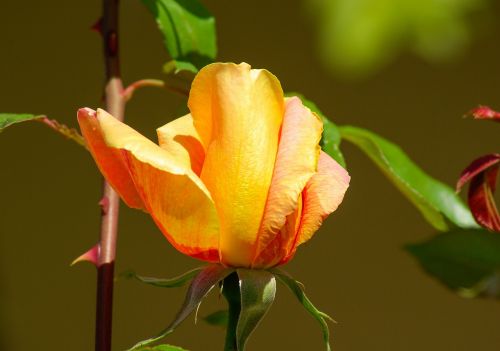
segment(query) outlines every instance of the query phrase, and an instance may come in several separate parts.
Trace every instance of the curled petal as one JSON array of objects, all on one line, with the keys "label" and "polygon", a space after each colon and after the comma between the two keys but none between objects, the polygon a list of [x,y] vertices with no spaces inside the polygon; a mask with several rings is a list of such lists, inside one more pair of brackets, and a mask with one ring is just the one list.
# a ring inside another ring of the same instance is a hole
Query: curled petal
[{"label": "curled petal", "polygon": [[182,163],[185,167],[190,168],[198,175],[200,174],[204,162],[205,152],[199,136],[193,124],[193,120],[190,114],[188,114],[169,123],[157,129],[158,138],[160,147],[166,150]]},{"label": "curled petal", "polygon": [[349,185],[350,177],[345,169],[329,156],[325,153],[321,151],[318,164],[318,171],[310,180],[307,184],[302,194],[303,198],[303,203],[302,216],[300,224],[293,247],[287,258],[285,258],[284,262],[288,261],[293,255],[297,246],[309,240],[322,224],[323,220],[339,206]]},{"label": "curled petal", "polygon": [[105,143],[102,130],[98,120],[96,111],[88,108],[83,108],[78,110],[78,120],[83,136],[86,140],[88,147],[98,166],[101,172],[121,197],[124,202],[130,207],[144,209],[144,205],[137,191],[119,150],[108,147]]},{"label": "curled petal", "polygon": [[[102,139],[105,144],[126,168],[131,179],[145,207],[169,241],[180,251],[188,255],[208,261],[218,261],[218,221],[215,207],[208,191],[196,174],[180,160],[166,150],[161,148],[131,128],[117,120],[103,110],[97,110],[96,121],[102,133]],[[98,164],[100,159],[96,158]]]},{"label": "curled petal", "polygon": [[295,209],[292,214],[288,215],[283,226],[280,230],[274,237],[271,242],[268,243],[266,247],[262,248],[260,252],[253,261],[253,267],[258,268],[266,268],[275,266],[281,263],[285,263],[290,254],[294,251],[295,243],[300,224],[303,211],[303,198],[302,194],[299,194],[299,198]]},{"label": "curled petal", "polygon": [[[301,193],[309,180],[316,172],[320,150],[319,143],[322,132],[322,124],[318,117],[307,108],[303,106],[299,98],[295,97],[287,100],[276,162],[263,216],[257,239],[254,257],[254,261],[269,244],[280,232],[285,224],[287,217],[296,210]],[[287,241],[286,233],[281,233],[279,241]],[[292,238],[296,232],[292,231]]]},{"label": "curled petal", "polygon": [[201,178],[209,190],[216,205],[221,227],[220,248],[222,262],[234,266],[249,266],[252,261],[257,233],[260,225],[273,172],[278,146],[278,139],[284,111],[284,102],[283,93],[279,82],[272,74],[265,70],[251,70],[248,64],[211,64],[202,69],[193,81],[188,104],[193,118],[194,124],[206,151],[205,160],[201,174]]}]

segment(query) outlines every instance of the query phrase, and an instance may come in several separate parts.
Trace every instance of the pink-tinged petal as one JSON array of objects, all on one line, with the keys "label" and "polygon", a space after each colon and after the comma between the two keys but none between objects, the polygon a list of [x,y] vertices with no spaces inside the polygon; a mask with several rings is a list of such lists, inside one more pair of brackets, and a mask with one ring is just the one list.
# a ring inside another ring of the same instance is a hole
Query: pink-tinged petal
[{"label": "pink-tinged petal", "polygon": [[487,106],[480,106],[470,111],[469,114],[473,116],[475,120],[476,119],[483,119],[492,120],[498,122],[500,122],[500,113],[494,110]]},{"label": "pink-tinged petal", "polygon": [[480,157],[475,160],[468,166],[463,170],[460,176],[456,186],[456,191],[460,192],[464,185],[479,174],[492,167],[500,163],[500,154],[490,154]]},{"label": "pink-tinged petal", "polygon": [[318,164],[318,171],[310,180],[307,184],[303,192],[303,213],[294,248],[310,239],[319,228],[326,217],[331,213],[335,211],[342,201],[345,193],[349,185],[350,177],[346,170],[328,155],[321,151]]},{"label": "pink-tinged petal", "polygon": [[468,196],[468,203],[475,220],[482,226],[493,231],[500,232],[500,215],[497,208],[494,197],[494,193],[496,188],[496,182],[500,165],[500,154],[493,154],[484,156],[476,160],[464,171],[461,180],[470,181]]},{"label": "pink-tinged petal", "polygon": [[81,255],[72,262],[71,265],[72,266],[80,262],[89,262],[93,264],[93,265],[97,267],[98,266],[100,249],[100,245],[96,244],[90,249],[88,251]]},{"label": "pink-tinged petal", "polygon": [[198,175],[200,175],[205,157],[205,151],[198,134],[193,124],[193,120],[190,114],[188,114],[169,123],[157,129],[158,138],[160,147],[166,150],[177,158],[184,166],[189,167]]},{"label": "pink-tinged petal", "polygon": [[[294,97],[287,100],[276,161],[262,220],[257,238],[253,265],[262,264],[262,251],[268,249],[268,245],[280,234],[280,241],[284,242],[288,240],[281,232],[288,216],[294,212],[297,207],[300,195],[307,183],[316,172],[320,150],[319,143],[322,132],[322,123],[319,118],[303,105],[299,98]],[[255,262],[259,258],[260,263]],[[292,232],[293,237],[296,232]]]},{"label": "pink-tinged petal", "polygon": [[106,146],[120,154],[145,207],[168,240],[180,251],[188,255],[208,261],[218,261],[219,224],[214,204],[208,191],[197,175],[179,159],[146,138],[128,126],[120,122],[104,111],[98,109],[96,117]]},{"label": "pink-tinged petal", "polygon": [[96,111],[87,108],[83,108],[78,111],[78,120],[83,136],[86,140],[89,149],[101,172],[121,197],[124,202],[130,207],[144,209],[144,205],[137,191],[119,150],[111,148],[106,145],[100,125],[97,119],[97,115]]},{"label": "pink-tinged petal", "polygon": [[193,82],[188,103],[195,126],[206,151],[205,160],[201,174],[201,178],[213,197],[219,215],[221,228],[220,249],[222,263],[233,266],[251,266],[255,243],[264,209],[276,159],[280,132],[284,111],[284,96],[279,82],[272,74],[265,70],[251,70],[248,64],[217,64],[209,65],[200,70]]},{"label": "pink-tinged petal", "polygon": [[303,202],[303,198],[302,194],[299,194],[298,204],[292,214],[288,215],[284,225],[273,239],[260,253],[255,259],[253,264],[254,268],[269,268],[284,263],[287,258],[291,258],[290,254],[294,249],[295,242],[302,216]]}]

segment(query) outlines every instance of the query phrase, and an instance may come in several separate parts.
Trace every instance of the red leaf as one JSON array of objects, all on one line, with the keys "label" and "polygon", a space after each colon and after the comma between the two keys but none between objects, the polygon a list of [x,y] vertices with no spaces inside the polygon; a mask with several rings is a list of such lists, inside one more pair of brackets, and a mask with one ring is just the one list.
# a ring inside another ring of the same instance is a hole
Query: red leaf
[{"label": "red leaf", "polygon": [[489,154],[480,157],[471,162],[471,164],[464,169],[461,174],[456,186],[456,191],[460,192],[463,186],[473,178],[477,176],[479,173],[483,172],[491,167],[495,166],[496,164],[500,163],[500,154]]},{"label": "red leaf", "polygon": [[469,114],[473,116],[475,120],[476,119],[488,119],[500,122],[500,113],[494,110],[487,106],[480,106],[470,111]]},{"label": "red leaf", "polygon": [[496,188],[496,181],[500,165],[500,154],[489,154],[481,157],[475,160],[463,171],[457,184],[457,191],[460,191],[464,184],[470,181],[468,196],[468,203],[474,217],[480,225],[493,231],[500,232],[500,217],[493,194]]}]

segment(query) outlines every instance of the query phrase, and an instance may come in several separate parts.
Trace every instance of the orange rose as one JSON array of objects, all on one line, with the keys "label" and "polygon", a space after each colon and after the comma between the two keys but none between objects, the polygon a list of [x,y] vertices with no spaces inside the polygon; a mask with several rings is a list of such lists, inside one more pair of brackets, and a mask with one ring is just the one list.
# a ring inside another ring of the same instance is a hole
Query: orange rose
[{"label": "orange rose", "polygon": [[147,211],[169,241],[182,253],[206,261],[237,267],[266,268],[285,263],[292,258],[298,246],[311,238],[326,216],[335,210],[342,200],[350,179],[348,173],[336,162],[320,150],[319,143],[322,132],[322,121],[296,97],[284,98],[281,86],[276,77],[266,70],[251,69],[247,64],[217,63],[206,66],[198,73],[193,82],[188,103],[191,113],[157,129],[159,146],[102,110],[79,109],[78,121],[89,148],[101,171],[127,205]]}]

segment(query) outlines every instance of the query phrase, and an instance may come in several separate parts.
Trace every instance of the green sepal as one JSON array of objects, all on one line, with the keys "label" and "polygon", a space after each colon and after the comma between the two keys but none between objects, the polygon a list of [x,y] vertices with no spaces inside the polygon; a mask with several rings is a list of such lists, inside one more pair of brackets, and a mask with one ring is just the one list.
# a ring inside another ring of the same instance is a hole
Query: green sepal
[{"label": "green sepal", "polygon": [[241,305],[236,332],[237,351],[241,351],[245,350],[247,340],[252,333],[266,314],[274,301],[276,293],[276,280],[273,274],[267,271],[262,270],[242,269],[237,269],[239,281]]},{"label": "green sepal", "polygon": [[303,306],[319,323],[323,334],[323,338],[325,345],[327,351],[330,351],[331,349],[329,341],[330,335],[329,328],[326,320],[331,320],[329,321],[335,322],[331,317],[317,309],[307,297],[304,292],[303,285],[299,282],[294,279],[285,272],[276,268],[269,271],[274,274],[277,279],[289,288]]},{"label": "green sepal", "polygon": [[422,243],[408,245],[406,249],[419,261],[424,270],[463,297],[471,298],[480,296],[500,298],[500,234],[480,229],[471,229],[467,230],[457,230],[437,235]]},{"label": "green sepal", "polygon": [[0,114],[0,133],[4,129],[14,124],[26,121],[35,120],[40,119],[46,116],[41,115],[27,114],[26,114],[1,113]]},{"label": "green sepal", "polygon": [[139,276],[134,271],[128,271],[121,274],[125,278],[130,279],[134,278],[144,283],[157,287],[167,288],[171,288],[182,287],[194,278],[204,267],[200,267],[189,271],[183,274],[173,278],[160,278]]},{"label": "green sepal", "polygon": [[180,347],[166,344],[164,344],[162,345],[153,346],[151,347],[147,346],[143,348],[138,349],[137,351],[187,351],[187,350]]},{"label": "green sepal", "polygon": [[313,112],[317,114],[321,119],[323,123],[323,130],[322,137],[320,143],[322,150],[331,156],[335,160],[343,167],[346,168],[346,164],[345,159],[340,149],[341,138],[341,134],[338,127],[331,121],[327,118],[315,103],[308,99],[303,95],[297,92],[290,92],[285,94],[285,96],[290,97],[296,96],[300,98],[303,104]]},{"label": "green sepal", "polygon": [[164,40],[164,44],[172,60],[170,64],[175,66],[174,73],[181,70],[196,71],[214,60],[217,53],[215,18],[198,0],[141,0],[154,17],[162,34]]},{"label": "green sepal", "polygon": [[370,131],[350,126],[343,126],[339,128],[342,138],[357,146],[369,157],[388,178],[419,210],[427,221],[437,230],[446,231],[450,229],[449,222],[460,228],[479,228],[468,208],[452,188],[438,181],[427,174],[420,168],[396,145]]},{"label": "green sepal", "polygon": [[156,336],[145,340],[138,343],[128,350],[130,351],[139,349],[163,338],[174,331],[193,311],[197,310],[203,299],[210,291],[212,288],[234,271],[234,269],[221,266],[221,265],[214,264],[206,267],[197,274],[192,281],[186,295],[185,299],[181,308],[176,316],[169,326],[162,331]]},{"label": "green sepal", "polygon": [[220,310],[209,314],[201,319],[207,323],[208,324],[214,326],[223,327],[227,327],[229,315],[228,310]]}]

